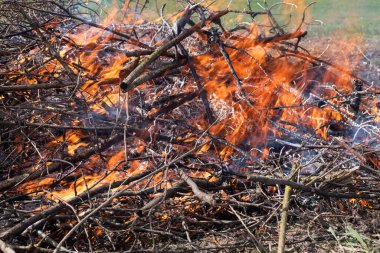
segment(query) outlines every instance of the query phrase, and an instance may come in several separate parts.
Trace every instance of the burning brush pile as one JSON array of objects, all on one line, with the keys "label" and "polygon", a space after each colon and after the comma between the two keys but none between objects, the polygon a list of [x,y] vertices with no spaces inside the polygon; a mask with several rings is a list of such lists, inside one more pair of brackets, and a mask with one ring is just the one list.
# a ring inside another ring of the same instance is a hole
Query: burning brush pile
[{"label": "burning brush pile", "polygon": [[[283,3],[254,11],[249,4],[246,12],[222,8],[216,9],[206,2],[196,3],[184,1],[182,12],[171,14],[163,7],[159,10],[160,18],[154,20],[146,4],[129,2],[122,6],[114,6],[100,22],[94,11],[77,1],[35,1],[1,1],[0,80],[0,126],[1,130],[0,163],[0,247],[5,252],[17,251],[48,252],[194,251],[247,250],[267,252],[277,249],[311,250],[312,245],[341,245],[338,238],[347,238],[346,227],[367,236],[364,245],[369,248],[378,242],[380,182],[379,86],[362,79],[354,69],[361,58],[349,55],[334,63],[334,55],[313,56],[302,41],[307,34],[308,6],[298,6],[298,19],[283,27],[272,10]],[[232,28],[224,24],[230,17],[247,20]],[[340,49],[349,52],[349,43]]]}]

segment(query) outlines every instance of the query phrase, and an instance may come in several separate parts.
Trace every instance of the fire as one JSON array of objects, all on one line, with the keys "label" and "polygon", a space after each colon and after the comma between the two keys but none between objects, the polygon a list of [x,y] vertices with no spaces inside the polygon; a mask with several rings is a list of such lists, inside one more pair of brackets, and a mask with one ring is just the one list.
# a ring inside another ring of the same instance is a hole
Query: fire
[{"label": "fire", "polygon": [[[208,101],[216,119],[211,125],[203,114],[199,113],[192,118],[185,119],[193,128],[204,131],[223,139],[235,146],[247,148],[252,156],[266,158],[270,152],[270,139],[296,137],[302,140],[309,138],[319,139],[321,142],[331,140],[329,133],[332,122],[342,126],[347,122],[356,120],[354,111],[347,104],[346,98],[355,91],[350,66],[359,59],[343,59],[339,68],[346,70],[343,74],[335,69],[327,67],[317,71],[312,70],[317,67],[307,53],[298,53],[292,46],[263,40],[263,36],[270,36],[269,31],[253,23],[244,31],[234,34],[226,33],[219,36],[229,44],[222,45],[212,42],[209,50],[203,50],[194,56],[192,61],[204,87]],[[125,51],[135,50],[137,46],[117,41],[115,35],[95,27],[79,27],[66,36],[66,41],[60,48],[59,56],[67,62],[67,66],[77,78],[77,84],[72,97],[84,100],[92,117],[111,119],[115,127],[125,123],[125,132],[129,128],[127,115],[131,112],[137,123],[141,115],[153,116],[159,111],[158,107],[145,112],[135,100],[130,109],[126,104],[129,98],[141,95],[142,103],[151,104],[165,95],[177,95],[181,92],[196,92],[197,88],[189,75],[189,66],[178,67],[180,74],[186,81],[178,91],[167,91],[163,84],[157,88],[149,81],[125,95],[120,92],[120,84],[132,70],[124,70],[126,66],[140,57],[126,57]],[[140,154],[148,150],[145,141],[127,137],[123,144],[113,146],[110,150],[91,156],[83,166],[82,174],[75,172],[75,181],[66,182],[50,176],[26,186],[27,191],[45,188],[58,181],[62,189],[45,195],[56,201],[69,199],[93,187],[101,177],[105,177],[100,185],[106,185],[122,178],[134,175],[158,165],[148,161],[128,161],[126,154],[133,152]],[[50,150],[62,145],[70,156],[74,156],[89,147],[90,143],[97,138],[82,130],[65,130],[65,133],[53,139],[46,145]],[[48,81],[47,73],[53,73],[57,79],[65,68],[58,60],[45,56],[45,65],[29,70],[33,73],[42,76],[40,81]],[[225,146],[219,149],[208,143],[195,154],[215,156],[226,162],[234,155],[234,149],[230,146]],[[170,188],[172,184],[166,178],[178,179],[174,173],[160,172],[149,180],[148,185]],[[376,123],[380,123],[380,118],[376,99],[372,100],[363,97],[363,103],[368,105]],[[114,8],[101,25],[105,27],[117,27],[115,20],[119,19],[119,9]],[[33,49],[19,60],[17,68],[22,69],[26,63],[35,59],[38,49]],[[208,172],[194,171],[191,176],[217,181],[217,177]],[[300,0],[297,4],[296,20],[301,19],[305,8],[304,2]],[[118,22],[128,24],[144,23],[141,19],[134,20],[127,15]],[[37,84],[39,80],[26,76],[17,80],[21,83]],[[165,159],[173,154],[170,149],[159,154],[152,152],[154,156]],[[163,40],[149,41],[144,36],[141,41],[155,46],[164,44]],[[152,122],[145,121],[142,126],[147,128],[153,140],[154,125],[145,127]],[[197,138],[187,132],[184,143],[193,143]],[[174,112],[168,114],[170,119],[184,120]],[[197,46],[189,43],[189,51],[197,52]],[[194,40],[205,43],[204,36],[195,36]],[[202,110],[198,102],[192,102],[195,110]],[[351,45],[358,43],[357,42],[344,44],[348,51],[352,49]],[[71,124],[80,127],[85,125],[78,121]],[[177,13],[168,20],[176,19],[182,13]],[[108,174],[105,178],[106,171],[113,171]],[[58,25],[56,20],[51,25]],[[20,72],[16,68],[13,73]],[[205,140],[212,140],[206,136]],[[97,234],[103,233],[99,229]],[[148,69],[143,74],[149,73]]]},{"label": "fire", "polygon": [[360,205],[361,206],[367,208],[371,208],[369,209],[373,208],[373,206],[369,201],[362,199],[349,199],[349,201],[352,205],[353,204],[359,203]]},{"label": "fire", "polygon": [[65,135],[61,136],[60,136],[49,145],[51,146],[57,144],[63,143],[67,143],[67,151],[70,155],[74,155],[75,151],[80,147],[86,147],[90,144],[80,141],[84,138],[88,136],[83,132],[79,131],[75,131],[69,130]]},{"label": "fire", "polygon": [[[274,64],[266,60],[268,52],[277,53],[271,44],[265,45],[257,45],[257,36],[247,35],[244,40],[235,42],[232,46],[245,50],[246,54],[239,51],[227,50],[234,65],[236,73],[240,79],[247,96],[246,99],[242,99],[239,88],[233,78],[227,63],[222,56],[210,55],[201,55],[197,57],[199,72],[205,81],[205,86],[216,112],[224,111],[224,115],[218,115],[220,119],[210,130],[211,134],[222,136],[231,143],[238,145],[244,140],[249,139],[253,146],[265,144],[269,135],[280,136],[284,134],[276,127],[272,127],[273,121],[279,122],[280,126],[289,131],[296,131],[298,123],[302,120],[305,126],[317,136],[328,139],[327,128],[329,122],[333,121],[340,122],[344,120],[343,116],[330,106],[321,107],[310,105],[303,105],[306,98],[304,92],[315,84],[303,82],[308,74],[308,64],[301,65],[292,59],[280,59]],[[340,82],[346,91],[352,91],[351,85],[345,80]],[[335,96],[338,94],[327,87],[325,96]],[[224,156],[231,149],[227,147],[220,154]],[[251,106],[246,100],[252,101]]]}]

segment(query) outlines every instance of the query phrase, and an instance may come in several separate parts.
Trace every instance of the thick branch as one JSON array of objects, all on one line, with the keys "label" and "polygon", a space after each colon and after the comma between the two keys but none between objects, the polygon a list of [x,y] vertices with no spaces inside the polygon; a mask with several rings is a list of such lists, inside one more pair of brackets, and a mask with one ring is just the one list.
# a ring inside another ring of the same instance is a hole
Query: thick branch
[{"label": "thick branch", "polygon": [[[143,61],[137,68],[132,71],[126,79],[122,82],[121,87],[125,93],[127,92],[137,87],[138,86],[133,84],[134,80],[154,61],[158,58],[169,49],[191,35],[197,30],[201,28],[204,24],[204,22],[199,22],[191,28],[187,30],[185,30],[177,36],[171,40],[165,43]],[[228,13],[228,11],[222,11],[217,14],[210,17],[208,21],[212,21],[213,19],[218,18]]]},{"label": "thick branch", "polygon": [[200,190],[198,186],[184,171],[180,169],[178,172],[178,173],[182,180],[184,180],[191,188],[194,194],[201,200],[211,205],[211,206],[215,206],[216,205],[216,201],[215,200],[211,194],[208,194]]},{"label": "thick branch", "polygon": [[58,84],[51,84],[47,83],[45,84],[24,84],[18,85],[4,86],[0,86],[0,93],[3,92],[11,92],[28,91],[32,90],[51,89],[56,88],[73,87],[76,85],[72,83],[66,83],[62,84],[56,83]]},{"label": "thick branch", "polygon": [[247,179],[253,182],[257,182],[269,185],[274,185],[289,186],[293,188],[294,189],[312,193],[322,196],[327,197],[346,199],[352,198],[361,199],[375,199],[380,197],[380,195],[367,193],[359,194],[351,193],[347,193],[329,192],[323,191],[313,187],[307,186],[291,181],[283,179],[266,177],[262,176],[259,176],[255,174],[247,175]]}]

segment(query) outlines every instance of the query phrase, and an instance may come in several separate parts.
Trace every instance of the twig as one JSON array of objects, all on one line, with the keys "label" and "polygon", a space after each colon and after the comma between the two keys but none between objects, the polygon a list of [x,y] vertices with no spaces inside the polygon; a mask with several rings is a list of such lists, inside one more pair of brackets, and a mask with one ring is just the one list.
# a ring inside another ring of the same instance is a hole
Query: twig
[{"label": "twig", "polygon": [[[357,158],[358,158],[359,161],[362,167],[366,169],[368,171],[377,175],[378,176],[380,176],[380,171],[378,171],[372,168],[366,164],[367,160],[365,157],[364,157],[358,152],[349,146],[342,140],[341,140],[338,138],[334,138],[340,146],[344,148]],[[375,166],[378,168],[376,165]]]},{"label": "twig", "polygon": [[160,172],[161,172],[168,167],[173,164],[197,150],[207,144],[211,142],[209,141],[208,141],[196,146],[195,147],[169,162],[156,170],[155,170],[144,176],[137,181],[131,184],[127,187],[119,191],[117,191],[111,195],[108,199],[96,208],[87,215],[70,230],[63,238],[59,243],[55,250],[54,249],[54,253],[58,253],[61,246],[83,223],[93,215],[111,203],[112,203],[113,199],[118,197],[122,195],[124,192],[138,184],[140,182]]},{"label": "twig", "polygon": [[251,237],[256,248],[260,253],[262,252],[266,252],[266,251],[259,241],[257,240],[255,235],[251,232],[245,223],[240,216],[230,204],[229,206],[232,211],[236,216],[247,231],[248,233]]},{"label": "twig", "polygon": [[220,51],[222,54],[224,58],[227,63],[230,70],[237,84],[238,89],[240,92],[244,100],[245,98],[247,102],[250,103],[244,90],[242,86],[241,80],[237,73],[236,72],[233,65],[228,53],[227,52],[220,38],[218,38],[217,41]]},{"label": "twig", "polygon": [[[286,229],[287,223],[287,219],[290,202],[290,198],[292,190],[292,186],[286,185],[282,204],[281,217],[279,229],[279,233],[278,246],[277,253],[284,253],[285,249]],[[288,178],[291,180],[293,176],[298,170],[297,164],[293,164],[292,170]]]},{"label": "twig", "polygon": [[[47,241],[48,242],[53,246],[54,246],[54,247],[58,245],[58,243],[52,239],[49,235],[45,234],[43,231],[39,230],[38,229],[37,234],[42,237],[42,239]],[[73,252],[64,247],[61,247],[62,251],[69,252]]]},{"label": "twig", "polygon": [[294,31],[296,32],[286,34],[278,35],[257,39],[256,42],[258,45],[272,43],[280,42],[285,40],[298,39],[303,37],[307,35],[307,31]]},{"label": "twig", "polygon": [[[51,217],[65,209],[68,205],[64,203],[61,203],[57,205],[49,208],[40,213],[29,218],[19,223],[10,229],[0,234],[0,238],[4,240],[9,240],[22,233],[26,229],[30,226],[45,218]],[[100,193],[107,191],[113,188],[118,187],[123,184],[127,184],[134,181],[138,180],[150,173],[149,171],[144,171],[144,172],[121,181],[115,182],[109,185],[100,186],[88,192],[86,191],[66,201],[67,204],[74,205],[80,203],[89,196],[93,197]]]},{"label": "twig", "polygon": [[363,199],[375,199],[380,197],[380,195],[377,194],[365,193],[362,194],[348,193],[328,192],[312,187],[300,184],[289,180],[269,177],[259,176],[256,174],[252,174],[247,176],[247,179],[253,182],[259,182],[265,184],[272,185],[276,185],[289,186],[294,189],[312,193],[322,196],[327,197],[346,199],[352,198]]},{"label": "twig", "polygon": [[180,189],[184,188],[185,185],[184,182],[180,182],[172,187],[172,188],[167,189],[162,193],[157,196],[151,200],[141,208],[140,207],[140,211],[145,211],[155,207],[161,203],[165,200],[174,196]]},{"label": "twig", "polygon": [[56,88],[73,87],[76,85],[72,83],[67,83],[61,84],[63,83],[52,84],[46,83],[42,83],[40,84],[26,84],[6,86],[0,86],[0,92],[9,92],[28,91],[32,90],[51,89]]},{"label": "twig", "polygon": [[[28,174],[19,175],[9,179],[3,180],[0,184],[0,190],[4,190],[19,185],[27,180],[32,180],[40,177],[47,174],[48,172],[51,173],[57,171],[61,169],[62,163],[58,161],[59,162],[54,162],[50,165],[46,165],[46,167],[41,165],[39,168]],[[73,164],[80,161],[85,159],[98,152],[105,149],[122,140],[122,136],[117,134],[106,140],[101,141],[101,143],[89,149],[85,152],[77,155],[66,160]]]},{"label": "twig", "polygon": [[45,45],[49,50],[52,56],[57,59],[57,60],[67,72],[72,80],[76,80],[75,79],[76,74],[73,71],[69,66],[66,61],[64,61],[60,55],[53,46],[45,37],[41,31],[39,27],[39,23],[36,18],[32,17],[28,17],[30,16],[20,7],[18,7],[20,12],[24,17],[26,19],[30,22],[31,26],[33,27]]},{"label": "twig", "polygon": [[50,2],[58,7],[66,13],[68,17],[79,21],[83,23],[84,24],[91,26],[110,32],[123,38],[124,38],[128,39],[131,44],[138,46],[145,49],[152,49],[152,48],[139,41],[134,39],[128,35],[123,33],[121,33],[112,29],[111,28],[102,26],[96,23],[91,22],[84,19],[76,16],[72,14],[65,8],[56,2],[54,1],[48,1]]},{"label": "twig", "polygon": [[5,253],[16,253],[9,245],[4,242],[5,241],[0,240],[0,250]]},{"label": "twig", "polygon": [[213,196],[213,195],[208,194],[200,190],[196,183],[181,169],[180,170],[179,168],[178,173],[182,180],[184,180],[191,188],[194,194],[201,200],[211,205],[211,206],[215,206],[216,204],[216,202]]},{"label": "twig", "polygon": [[188,64],[193,77],[198,89],[199,95],[203,103],[209,123],[212,124],[216,121],[215,120],[214,114],[210,106],[209,102],[207,98],[207,94],[203,87],[202,82],[200,77],[197,73],[195,68],[192,62],[192,58],[187,51],[180,42],[179,47],[187,59]]},{"label": "twig", "polygon": [[178,60],[180,61],[175,61],[165,64],[163,64],[159,67],[153,70],[152,70],[141,76],[140,76],[134,80],[130,85],[136,87],[143,83],[155,78],[159,76],[161,77],[164,72],[172,70],[181,66],[185,65],[186,61],[184,60]]},{"label": "twig", "polygon": [[[149,56],[137,67],[132,71],[126,79],[122,82],[121,87],[125,93],[137,87],[131,83],[145,70],[145,68],[158,58],[169,49],[184,39],[191,35],[197,30],[201,28],[204,24],[204,22],[200,22],[193,26],[189,29],[184,31],[174,38],[166,43],[165,43]],[[209,18],[209,22],[216,18],[224,15],[228,13],[228,11],[222,11],[215,15]]]}]

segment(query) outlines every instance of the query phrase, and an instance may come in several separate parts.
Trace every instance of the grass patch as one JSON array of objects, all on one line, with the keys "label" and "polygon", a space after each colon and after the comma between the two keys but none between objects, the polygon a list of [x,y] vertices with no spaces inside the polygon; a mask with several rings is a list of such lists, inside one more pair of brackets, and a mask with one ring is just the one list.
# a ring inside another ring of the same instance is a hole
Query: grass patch
[{"label": "grass patch", "polygon": [[337,233],[331,226],[328,230],[334,238],[338,246],[341,250],[345,250],[351,252],[361,252],[372,253],[379,252],[380,246],[377,242],[366,236],[360,233],[349,224],[346,224],[345,231],[339,237]]},{"label": "grass patch", "polygon": [[[298,12],[298,15],[293,15],[290,21],[289,16],[281,14],[280,20],[283,25],[296,26],[302,16],[303,7],[312,2],[317,2],[310,7],[309,20],[313,19],[322,21],[322,25],[315,25],[315,22],[307,27],[310,36],[330,35],[336,33],[349,35],[363,35],[364,38],[376,37],[380,32],[380,14],[380,0],[286,0],[285,2],[295,3],[299,6],[298,11],[288,5],[279,5],[273,8],[273,12],[279,17],[280,13],[294,13]],[[166,3],[165,13],[168,14],[181,10],[185,6],[183,2],[174,0],[149,0],[146,11],[150,14],[145,18],[153,19],[158,18],[157,11]],[[247,0],[216,0],[214,4],[212,5],[214,9],[224,9],[226,8],[238,10],[247,10]],[[92,4],[92,8],[96,9],[101,16],[106,16],[110,9],[123,5],[124,0],[99,0],[97,5]],[[227,26],[233,26],[240,22],[249,21],[249,17],[236,17],[236,15],[228,15],[223,19]],[[264,0],[251,0],[251,6],[254,11],[259,11],[263,9],[260,6],[264,5]],[[279,0],[267,0],[269,6],[282,1]],[[135,1],[130,2],[134,9]],[[204,3],[213,2],[208,0]],[[140,5],[144,2],[140,0]]]}]

